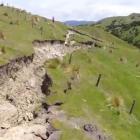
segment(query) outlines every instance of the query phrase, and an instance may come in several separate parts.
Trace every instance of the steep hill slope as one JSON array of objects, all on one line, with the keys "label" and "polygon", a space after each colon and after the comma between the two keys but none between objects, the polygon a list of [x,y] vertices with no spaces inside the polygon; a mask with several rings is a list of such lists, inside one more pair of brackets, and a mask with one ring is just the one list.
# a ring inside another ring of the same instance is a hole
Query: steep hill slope
[{"label": "steep hill slope", "polygon": [[35,40],[59,40],[64,42],[65,40],[65,36],[67,32],[67,27],[61,23],[59,22],[54,22],[54,23],[50,20],[36,15],[32,15],[23,10],[18,9],[9,7],[1,6],[0,7],[0,47],[1,51],[0,58],[0,64],[3,64],[12,59],[26,55],[27,56],[33,53],[33,47],[32,42]]},{"label": "steep hill slope", "polygon": [[[9,60],[12,60],[19,57],[26,56],[33,54],[33,41],[40,41],[44,42],[53,43],[58,42],[63,44],[65,42],[66,34],[68,33],[69,27],[60,22],[50,20],[46,18],[38,16],[39,15],[32,15],[32,14],[20,9],[12,8],[13,7],[0,6],[0,65],[3,65],[9,62]],[[79,34],[78,36],[77,34],[79,40],[82,40],[83,43],[88,41],[92,41],[91,38],[87,37],[84,36]],[[72,40],[77,41],[75,36]],[[80,41],[78,42],[81,43]]]},{"label": "steep hill slope", "polygon": [[[91,25],[79,26],[75,28],[68,27],[59,22],[54,22],[48,19],[36,15],[32,15],[24,11],[14,8],[0,6],[0,48],[1,46],[0,62],[0,140],[46,140],[75,140],[139,140],[140,136],[140,110],[139,112],[140,100],[140,50],[133,46],[105,31],[103,25]],[[132,112],[130,112],[133,103],[135,103]]]},{"label": "steep hill slope", "polygon": [[[83,140],[92,139],[97,140],[101,139],[102,140],[107,139],[112,140],[139,140],[140,136],[140,119],[139,102],[140,98],[139,94],[140,90],[140,50],[130,45],[107,32],[102,29],[104,28],[97,26],[80,26],[77,30],[98,39],[102,40],[100,47],[85,50],[77,51],[72,54],[72,59],[69,65],[70,54],[66,56],[63,61],[55,60],[47,61],[45,65],[47,70],[49,74],[52,78],[54,83],[51,89],[52,93],[47,99],[48,104],[53,104],[57,102],[63,103],[61,107],[59,107],[59,111],[55,110],[51,112],[54,116],[53,122],[54,126],[62,131],[61,139],[64,140],[77,140],[81,139]],[[88,132],[86,133],[83,128],[84,124],[91,124],[94,128],[93,133]],[[136,102],[132,114],[129,114],[129,112],[134,99]],[[100,73],[102,75],[99,87],[96,87],[96,83]],[[68,86],[71,82],[71,88]]]},{"label": "steep hill slope", "polygon": [[[94,40],[91,38],[71,30],[66,26],[59,22],[47,19],[36,15],[32,15],[22,10],[10,7],[6,7],[1,5],[0,10],[0,140],[33,140],[44,140],[59,139],[60,134],[60,130],[55,129],[52,125],[49,119],[51,119],[49,108],[50,107],[46,101],[46,96],[50,92],[49,88],[52,84],[52,80],[47,73],[44,68],[44,62],[52,58],[58,58],[62,59],[66,54],[71,53],[75,50],[85,48],[92,47]],[[90,39],[92,44],[88,45],[84,44]],[[77,43],[77,35],[79,40]]]},{"label": "steep hill slope", "polygon": [[140,14],[132,13],[134,14],[128,15],[130,16],[118,17],[113,17],[104,19],[99,22],[99,24],[100,24],[104,27],[105,27],[106,30],[110,32],[114,35],[128,42],[128,43],[132,43],[132,44],[137,46],[140,47]]}]

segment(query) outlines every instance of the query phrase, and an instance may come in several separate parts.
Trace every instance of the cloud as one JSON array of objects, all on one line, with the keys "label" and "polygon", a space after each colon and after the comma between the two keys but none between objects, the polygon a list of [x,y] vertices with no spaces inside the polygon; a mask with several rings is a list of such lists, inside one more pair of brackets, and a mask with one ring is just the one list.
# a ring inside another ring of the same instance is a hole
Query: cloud
[{"label": "cloud", "polygon": [[140,12],[140,7],[139,9],[140,1],[136,0],[137,1],[133,0],[99,0],[54,0],[56,1],[50,0],[3,0],[4,3],[8,3],[17,7],[23,8],[33,13],[42,15],[47,17],[50,18],[53,16],[55,16],[57,20],[62,20],[62,21],[71,19],[82,20],[98,20],[102,18],[110,16],[127,15],[131,13],[138,12],[136,13]]}]

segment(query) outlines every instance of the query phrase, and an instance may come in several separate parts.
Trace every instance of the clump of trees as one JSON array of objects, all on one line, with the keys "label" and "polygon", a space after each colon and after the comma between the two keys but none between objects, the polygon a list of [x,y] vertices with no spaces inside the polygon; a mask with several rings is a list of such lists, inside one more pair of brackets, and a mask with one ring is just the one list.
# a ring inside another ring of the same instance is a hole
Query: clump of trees
[{"label": "clump of trees", "polygon": [[2,7],[5,5],[2,3],[0,5]]},{"label": "clump of trees", "polygon": [[140,45],[140,41],[139,37],[140,31],[139,29],[140,21],[133,21],[129,23],[124,23],[124,22],[120,20],[121,21],[117,20],[113,20],[110,25],[109,25],[106,27],[107,31],[111,32],[114,35],[128,42],[128,43],[132,43],[134,45],[138,46]]}]

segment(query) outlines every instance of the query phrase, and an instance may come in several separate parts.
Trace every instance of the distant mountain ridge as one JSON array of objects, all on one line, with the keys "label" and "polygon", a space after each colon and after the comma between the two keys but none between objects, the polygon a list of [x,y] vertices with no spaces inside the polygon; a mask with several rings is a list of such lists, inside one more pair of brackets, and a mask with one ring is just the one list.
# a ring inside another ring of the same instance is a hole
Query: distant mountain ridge
[{"label": "distant mountain ridge", "polygon": [[80,20],[67,20],[69,21],[65,21],[64,24],[71,26],[76,26],[90,24],[94,24],[95,22],[94,21],[90,21]]},{"label": "distant mountain ridge", "polygon": [[101,25],[102,26],[108,31],[114,35],[136,46],[140,47],[140,14],[138,13],[133,13],[127,16],[123,16],[113,17],[106,18],[102,20],[100,20],[97,24]]}]

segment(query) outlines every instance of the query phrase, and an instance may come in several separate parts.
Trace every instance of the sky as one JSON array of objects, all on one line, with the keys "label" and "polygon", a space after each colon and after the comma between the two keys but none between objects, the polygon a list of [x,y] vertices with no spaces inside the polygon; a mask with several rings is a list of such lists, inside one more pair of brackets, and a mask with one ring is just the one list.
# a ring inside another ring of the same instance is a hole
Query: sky
[{"label": "sky", "polygon": [[11,6],[13,6],[24,9],[34,14],[38,14],[42,16],[44,16],[48,18],[52,18],[53,15],[57,20],[61,21],[72,20],[83,20],[96,21],[102,19],[106,17],[115,16],[123,16],[128,15],[131,13],[140,13],[140,0],[0,0],[0,2],[2,2]]}]

